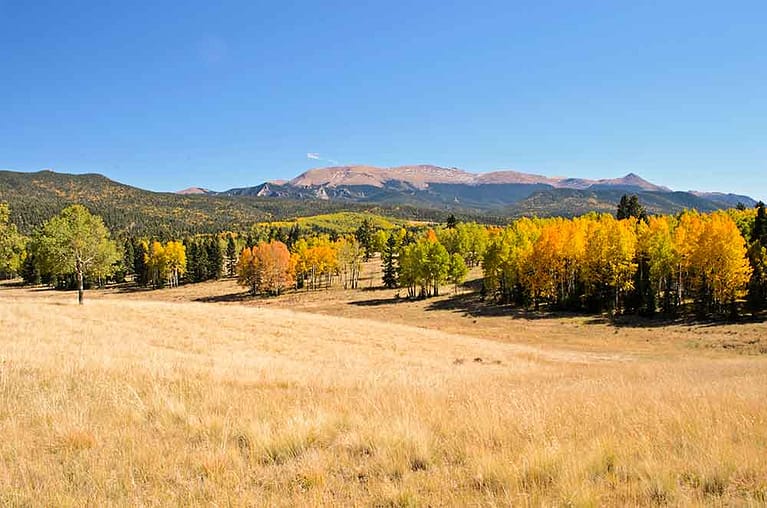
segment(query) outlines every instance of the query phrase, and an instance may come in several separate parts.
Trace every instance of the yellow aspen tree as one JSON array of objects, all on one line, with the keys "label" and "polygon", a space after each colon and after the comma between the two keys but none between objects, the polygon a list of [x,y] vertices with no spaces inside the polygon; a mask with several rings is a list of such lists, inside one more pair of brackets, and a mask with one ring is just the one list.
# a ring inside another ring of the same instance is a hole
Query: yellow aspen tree
[{"label": "yellow aspen tree", "polygon": [[484,276],[485,291],[496,296],[501,303],[523,303],[528,297],[534,293],[536,287],[531,260],[533,253],[533,247],[540,233],[540,228],[536,222],[528,218],[524,218],[503,229],[493,228],[488,232],[489,242],[483,256],[482,265]]},{"label": "yellow aspen tree", "polygon": [[163,285],[168,275],[168,266],[164,247],[160,242],[155,240],[149,244],[148,251],[145,255],[145,261],[149,274],[151,283],[155,287],[159,287]]},{"label": "yellow aspen tree", "polygon": [[699,237],[692,251],[691,260],[697,274],[697,287],[698,297],[709,310],[722,310],[728,305],[733,312],[736,299],[744,295],[752,270],[748,261],[746,243],[733,219],[724,212],[716,212],[706,217]]},{"label": "yellow aspen tree", "polygon": [[186,268],[187,264],[186,257],[186,250],[184,245],[178,241],[168,241],[165,246],[165,257],[167,265],[169,286],[173,287],[178,286],[180,277],[186,273]]},{"label": "yellow aspen tree", "polygon": [[533,254],[530,259],[531,279],[537,281],[539,298],[554,300],[558,298],[560,285],[565,279],[564,246],[565,238],[563,234],[563,226],[565,219],[548,220],[542,227],[539,236],[533,246]]},{"label": "yellow aspen tree", "polygon": [[589,294],[601,305],[612,299],[612,308],[619,312],[622,295],[627,291],[633,288],[633,277],[638,265],[634,262],[636,251],[636,235],[633,220],[617,220],[609,214],[605,214],[589,224],[585,254],[585,278]]},{"label": "yellow aspen tree", "polygon": [[566,303],[569,300],[573,300],[578,296],[576,293],[581,277],[586,245],[586,221],[578,218],[570,221],[566,221],[562,224],[564,237],[563,244],[564,272],[564,286],[562,289],[562,303]]},{"label": "yellow aspen tree", "polygon": [[357,287],[363,260],[364,260],[364,250],[355,237],[349,236],[341,239],[335,242],[334,249],[337,254],[338,267],[342,278],[344,289],[353,289]]},{"label": "yellow aspen tree", "polygon": [[674,299],[674,289],[676,282],[676,271],[679,264],[678,254],[674,247],[674,234],[675,222],[673,218],[668,216],[650,216],[646,223],[641,220],[638,224],[638,250],[647,261],[649,268],[649,278],[651,287],[656,297],[660,302],[664,313],[670,313],[677,303]]},{"label": "yellow aspen tree", "polygon": [[693,254],[694,254],[704,227],[701,215],[696,211],[685,211],[680,217],[677,226],[674,230],[673,237],[673,243],[675,258],[677,265],[676,273],[677,279],[676,283],[677,289],[677,300],[680,304],[683,303],[687,290],[693,288],[688,288],[697,277],[695,270],[696,266],[693,262]]}]

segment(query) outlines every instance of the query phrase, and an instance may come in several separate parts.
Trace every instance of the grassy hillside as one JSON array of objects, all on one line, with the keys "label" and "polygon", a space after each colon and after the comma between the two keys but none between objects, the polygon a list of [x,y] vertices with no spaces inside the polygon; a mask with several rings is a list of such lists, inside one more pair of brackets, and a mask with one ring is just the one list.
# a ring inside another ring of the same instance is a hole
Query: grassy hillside
[{"label": "grassy hillside", "polygon": [[695,355],[665,359],[656,355],[596,354],[524,347],[513,343],[518,325],[493,341],[402,325],[242,306],[95,298],[79,308],[68,294],[0,291],[0,368],[0,503],[15,505],[320,505],[410,506],[481,505],[755,505],[767,502],[767,426],[767,372],[763,358]]},{"label": "grassy hillside", "polygon": [[302,230],[310,230],[322,232],[334,232],[338,234],[347,234],[354,233],[365,219],[369,220],[373,228],[378,229],[390,230],[396,227],[403,227],[413,223],[413,221],[392,217],[387,217],[360,212],[335,212],[337,213],[324,214],[302,217],[296,219],[291,221],[283,221],[267,223],[261,223],[258,225],[267,225],[288,228],[296,224],[300,226]]}]

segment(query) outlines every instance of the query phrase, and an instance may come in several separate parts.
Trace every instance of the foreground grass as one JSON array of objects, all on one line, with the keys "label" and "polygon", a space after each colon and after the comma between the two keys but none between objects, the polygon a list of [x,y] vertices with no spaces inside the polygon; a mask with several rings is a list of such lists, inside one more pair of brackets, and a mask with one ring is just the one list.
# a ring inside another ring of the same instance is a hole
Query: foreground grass
[{"label": "foreground grass", "polygon": [[545,350],[400,325],[274,310],[206,304],[106,300],[89,302],[83,308],[43,298],[0,298],[0,503],[16,505],[301,505],[324,504],[393,506],[491,504],[539,505],[765,504],[767,499],[767,364],[761,357],[695,357],[673,361]]}]

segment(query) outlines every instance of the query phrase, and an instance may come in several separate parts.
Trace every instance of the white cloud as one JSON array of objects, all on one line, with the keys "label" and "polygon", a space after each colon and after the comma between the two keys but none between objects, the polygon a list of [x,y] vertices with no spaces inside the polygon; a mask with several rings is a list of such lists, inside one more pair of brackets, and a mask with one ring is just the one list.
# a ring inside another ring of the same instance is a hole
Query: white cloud
[{"label": "white cloud", "polygon": [[337,165],[340,164],[336,160],[328,158],[322,157],[320,153],[314,152],[308,152],[306,156],[307,158],[308,159],[327,162],[333,165]]}]

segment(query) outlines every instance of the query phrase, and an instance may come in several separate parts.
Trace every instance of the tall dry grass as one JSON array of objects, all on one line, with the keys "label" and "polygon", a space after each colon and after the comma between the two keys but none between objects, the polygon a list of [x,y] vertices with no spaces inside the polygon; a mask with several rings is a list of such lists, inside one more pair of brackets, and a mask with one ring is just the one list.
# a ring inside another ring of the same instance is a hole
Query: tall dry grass
[{"label": "tall dry grass", "polygon": [[108,300],[88,302],[83,308],[46,299],[0,298],[0,503],[14,505],[375,505],[379,506],[458,505],[639,505],[662,504],[763,505],[767,501],[767,363],[763,358],[697,357],[671,361],[537,349],[398,325],[272,310],[203,304]]}]

